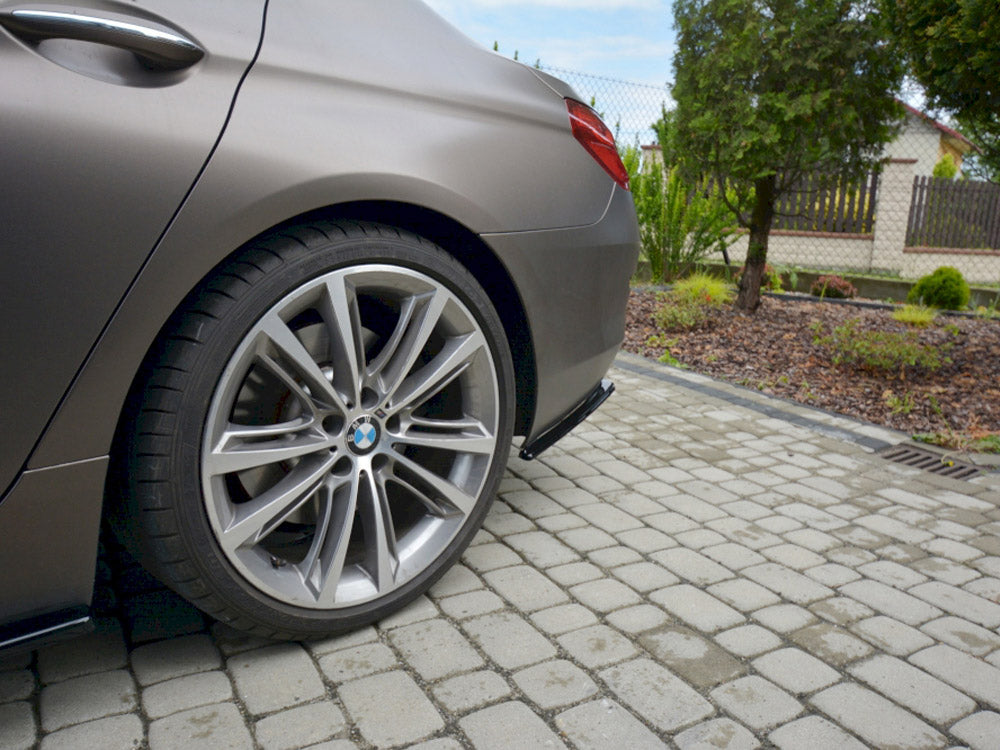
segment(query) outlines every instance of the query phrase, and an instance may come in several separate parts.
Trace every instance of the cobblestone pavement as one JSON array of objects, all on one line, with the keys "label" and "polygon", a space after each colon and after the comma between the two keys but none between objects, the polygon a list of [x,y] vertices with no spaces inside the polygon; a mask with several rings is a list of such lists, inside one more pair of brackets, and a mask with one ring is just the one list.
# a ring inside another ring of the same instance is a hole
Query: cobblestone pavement
[{"label": "cobblestone pavement", "polygon": [[887,748],[1000,748],[1000,474],[959,481],[892,464],[872,452],[901,436],[624,356],[613,373],[619,392],[588,422],[535,463],[513,459],[492,512],[462,561],[416,603],[380,624],[343,637],[308,643],[274,644],[250,638],[210,622],[112,553],[101,563],[96,607],[104,614],[94,635],[0,662],[0,748],[86,748],[329,748],[597,748]]}]

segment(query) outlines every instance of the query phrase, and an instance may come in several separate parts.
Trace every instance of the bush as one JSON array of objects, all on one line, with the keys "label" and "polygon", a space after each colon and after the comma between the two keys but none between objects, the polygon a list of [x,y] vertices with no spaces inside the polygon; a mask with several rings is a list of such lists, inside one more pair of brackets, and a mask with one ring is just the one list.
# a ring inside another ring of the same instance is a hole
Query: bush
[{"label": "bush", "polygon": [[925,327],[933,322],[937,314],[936,308],[932,308],[914,305],[905,305],[893,311],[892,316],[896,321],[911,325],[918,327]]},{"label": "bush", "polygon": [[628,147],[623,155],[623,161],[628,172],[640,230],[640,238],[643,255],[650,264],[653,283],[670,281],[681,276],[713,252],[721,252],[738,238],[731,213],[723,201],[718,187],[691,184],[685,181],[676,167],[665,170],[658,161],[644,167],[636,147]]},{"label": "bush", "polygon": [[821,298],[853,298],[857,295],[857,291],[852,283],[836,275],[824,275],[817,278],[812,284],[810,288],[810,293]]},{"label": "bush", "polygon": [[675,283],[672,289],[659,297],[661,304],[653,316],[654,322],[662,331],[674,331],[694,328],[702,324],[707,318],[707,310],[729,303],[732,299],[732,291],[725,281],[705,274],[697,273]]},{"label": "bush", "polygon": [[719,306],[730,302],[733,296],[731,288],[724,280],[701,273],[695,273],[675,283],[669,294],[675,298],[687,298],[708,306]]},{"label": "bush", "polygon": [[817,323],[813,328],[815,344],[830,351],[834,365],[852,365],[864,370],[889,374],[899,373],[903,377],[908,366],[934,371],[951,360],[945,355],[952,347],[952,342],[937,346],[921,343],[915,330],[902,333],[874,330],[859,330],[859,319],[852,319],[842,325],[835,327],[829,336],[821,336],[821,324]]},{"label": "bush", "polygon": [[907,301],[913,304],[920,304],[931,307],[955,310],[963,309],[968,305],[971,295],[969,286],[960,272],[952,267],[943,266],[938,268],[932,273],[921,278],[911,289],[907,297]]},{"label": "bush", "polygon": [[[761,279],[761,291],[779,293],[783,290],[781,275],[771,264],[765,264],[764,273]],[[742,266],[736,274],[733,280],[738,288],[746,267]]]}]

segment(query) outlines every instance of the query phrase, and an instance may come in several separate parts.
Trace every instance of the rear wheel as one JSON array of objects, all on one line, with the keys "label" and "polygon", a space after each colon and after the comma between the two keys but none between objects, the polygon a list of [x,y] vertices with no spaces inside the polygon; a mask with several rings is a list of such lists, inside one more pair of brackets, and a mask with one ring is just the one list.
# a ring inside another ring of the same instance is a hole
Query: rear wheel
[{"label": "rear wheel", "polygon": [[288,230],[253,246],[215,274],[181,309],[157,351],[155,364],[141,390],[140,405],[128,457],[129,495],[143,553],[166,583],[211,614],[240,628],[273,637],[304,637],[351,628],[384,616],[424,591],[457,558],[481,524],[503,470],[511,437],[513,401],[511,356],[498,317],[482,289],[462,266],[439,248],[415,236],[372,224],[324,224]]}]

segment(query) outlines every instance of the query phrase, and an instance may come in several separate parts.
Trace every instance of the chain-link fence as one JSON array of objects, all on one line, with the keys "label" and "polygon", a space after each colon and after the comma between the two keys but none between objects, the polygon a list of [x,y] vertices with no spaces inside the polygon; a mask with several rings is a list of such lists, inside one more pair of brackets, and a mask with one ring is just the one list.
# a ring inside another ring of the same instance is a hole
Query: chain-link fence
[{"label": "chain-link fence", "polygon": [[[907,106],[906,121],[896,138],[886,146],[883,168],[853,186],[810,175],[779,201],[776,220],[770,236],[768,258],[773,265],[799,269],[872,275],[914,280],[942,265],[957,267],[971,284],[1000,285],[1000,186],[963,177],[963,165],[975,155],[976,147],[955,130],[919,111]],[[655,154],[656,137],[652,127],[670,101],[668,89],[542,65],[542,69],[565,80],[604,117],[622,146],[641,145],[648,156]],[[742,266],[747,244],[745,234],[728,251],[731,263]]]}]

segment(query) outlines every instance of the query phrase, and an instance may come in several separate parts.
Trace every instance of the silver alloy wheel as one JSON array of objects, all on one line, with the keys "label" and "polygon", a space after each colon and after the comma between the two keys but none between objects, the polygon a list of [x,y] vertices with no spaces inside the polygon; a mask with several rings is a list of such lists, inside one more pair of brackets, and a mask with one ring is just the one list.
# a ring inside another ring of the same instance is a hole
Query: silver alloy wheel
[{"label": "silver alloy wheel", "polygon": [[263,314],[238,344],[218,382],[207,413],[201,453],[201,481],[207,517],[222,553],[250,585],[283,602],[312,609],[333,609],[360,604],[388,595],[431,566],[470,519],[496,458],[500,412],[498,380],[492,353],[477,318],[445,284],[419,271],[395,265],[367,264],[339,269],[302,284]]}]

